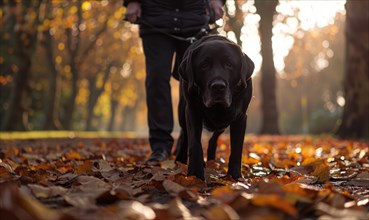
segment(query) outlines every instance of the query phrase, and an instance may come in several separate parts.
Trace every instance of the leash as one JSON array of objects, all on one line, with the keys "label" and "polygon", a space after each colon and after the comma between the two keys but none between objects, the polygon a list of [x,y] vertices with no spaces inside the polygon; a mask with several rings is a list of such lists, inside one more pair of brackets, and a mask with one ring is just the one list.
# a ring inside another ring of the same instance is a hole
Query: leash
[{"label": "leash", "polygon": [[193,43],[202,37],[205,36],[210,32],[217,28],[213,28],[208,31],[205,27],[206,25],[200,29],[200,30],[195,36],[189,37],[181,37],[167,32],[154,26],[148,22],[144,19],[143,18],[139,18],[137,22],[138,25],[143,24],[148,26],[155,31],[163,34],[172,38],[179,40],[188,42],[191,44]]}]

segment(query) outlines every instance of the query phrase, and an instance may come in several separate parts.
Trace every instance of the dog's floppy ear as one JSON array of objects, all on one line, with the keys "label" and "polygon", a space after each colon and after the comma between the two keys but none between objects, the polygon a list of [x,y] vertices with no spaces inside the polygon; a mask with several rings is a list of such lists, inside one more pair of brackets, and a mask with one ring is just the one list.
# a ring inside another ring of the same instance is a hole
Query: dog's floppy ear
[{"label": "dog's floppy ear", "polygon": [[203,42],[209,39],[212,39],[208,36],[206,36],[196,41],[191,45],[189,47],[185,52],[183,56],[182,60],[179,66],[178,72],[183,81],[185,81],[188,85],[188,89],[189,93],[195,86],[194,77],[195,71],[194,73],[193,67],[192,58],[202,45]]},{"label": "dog's floppy ear", "polygon": [[242,82],[245,87],[247,86],[247,83],[246,83],[251,77],[255,67],[253,62],[246,54],[242,52],[241,70]]},{"label": "dog's floppy ear", "polygon": [[194,74],[192,66],[192,54],[193,52],[191,48],[188,48],[185,52],[183,56],[182,60],[179,66],[178,71],[180,77],[183,81],[187,83],[188,87],[188,91],[190,91],[192,88],[194,84]]}]

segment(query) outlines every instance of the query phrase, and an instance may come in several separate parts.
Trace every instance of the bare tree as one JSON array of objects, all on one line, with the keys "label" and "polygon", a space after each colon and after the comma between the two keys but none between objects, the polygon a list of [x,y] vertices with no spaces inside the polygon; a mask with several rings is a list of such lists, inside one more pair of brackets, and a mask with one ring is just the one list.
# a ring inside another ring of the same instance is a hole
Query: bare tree
[{"label": "bare tree", "polygon": [[276,71],[274,66],[272,44],[272,39],[273,18],[276,11],[276,7],[278,3],[278,0],[263,1],[255,1],[255,5],[259,14],[261,18],[259,28],[260,35],[261,41],[261,53],[263,60],[262,59],[261,76],[261,88],[262,98],[261,102],[262,114],[262,127],[260,133],[263,134],[279,134],[278,119],[278,115],[276,99]]},{"label": "bare tree", "polygon": [[369,138],[369,71],[368,67],[369,63],[369,32],[368,28],[369,22],[369,1],[347,1],[346,6],[346,64],[344,84],[345,104],[342,119],[342,123],[338,131],[339,136],[347,138]]}]

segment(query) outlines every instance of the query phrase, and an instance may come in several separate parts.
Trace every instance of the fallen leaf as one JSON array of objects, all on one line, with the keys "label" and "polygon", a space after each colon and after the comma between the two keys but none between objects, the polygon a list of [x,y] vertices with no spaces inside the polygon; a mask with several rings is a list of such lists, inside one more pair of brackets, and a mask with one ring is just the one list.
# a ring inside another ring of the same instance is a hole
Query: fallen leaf
[{"label": "fallen leaf", "polygon": [[121,200],[128,200],[132,198],[130,193],[126,190],[121,189],[117,190],[117,189],[115,190],[110,190],[103,193],[96,198],[96,204],[99,205],[109,205],[117,202]]},{"label": "fallen leaf", "polygon": [[335,219],[369,219],[369,213],[364,209],[358,210],[350,209],[346,209],[336,208],[322,202],[321,202],[316,205],[316,210],[325,214],[329,216],[332,220]]},{"label": "fallen leaf", "polygon": [[[16,185],[8,184],[1,184],[0,189],[0,208],[2,217],[9,217],[21,220],[25,219],[48,220],[59,220],[64,218],[67,219],[67,215],[58,212],[52,209],[50,209],[43,205],[39,202],[26,196],[21,195],[17,189]],[[74,217],[68,216],[69,219],[74,219]],[[5,213],[5,216],[2,214]]]},{"label": "fallen leaf", "polygon": [[229,186],[224,186],[216,188],[211,192],[211,198],[214,199],[221,201],[223,203],[229,203],[233,201],[239,194],[239,192],[237,192],[232,188]]},{"label": "fallen leaf", "polygon": [[93,165],[92,161],[88,160],[85,161],[81,164],[76,167],[75,172],[77,174],[84,174],[92,172]]},{"label": "fallen leaf", "polygon": [[162,184],[165,190],[170,194],[175,196],[177,195],[182,191],[186,189],[186,188],[181,185],[170,180],[164,180]]},{"label": "fallen leaf", "polygon": [[194,219],[191,213],[188,208],[184,205],[180,199],[176,198],[170,201],[169,206],[168,210],[172,219]]},{"label": "fallen leaf", "polygon": [[74,188],[76,188],[82,191],[83,192],[89,192],[98,194],[109,189],[111,189],[111,185],[95,177],[91,176],[80,176],[76,177],[76,182],[80,185],[75,186]]},{"label": "fallen leaf", "polygon": [[181,173],[177,175],[175,175],[175,179],[173,181],[185,187],[191,188],[195,188],[199,190],[205,187],[206,187],[206,183],[202,180],[193,176],[186,176]]},{"label": "fallen leaf", "polygon": [[45,187],[40,185],[34,184],[29,184],[28,186],[31,190],[35,197],[40,198],[47,198],[52,197],[65,195],[68,191],[69,190],[65,188],[60,186],[55,186]]},{"label": "fallen leaf", "polygon": [[251,203],[258,206],[268,206],[273,207],[282,211],[296,218],[298,217],[297,209],[288,202],[279,196],[277,195],[265,195],[255,194],[251,199]]},{"label": "fallen leaf", "polygon": [[210,208],[205,214],[205,217],[208,219],[214,219],[231,220],[236,220],[240,219],[240,217],[235,210],[231,207],[225,204],[221,204],[223,205],[215,205],[211,207]]},{"label": "fallen leaf", "polygon": [[166,160],[162,162],[161,163],[161,168],[168,170],[174,170],[177,166],[177,165],[174,160]]},{"label": "fallen leaf", "polygon": [[137,219],[148,220],[155,219],[156,215],[152,208],[148,207],[137,201],[122,201],[118,203],[117,212],[117,219],[133,219],[131,220]]},{"label": "fallen leaf", "polygon": [[73,160],[73,159],[77,160],[81,160],[82,158],[82,157],[79,152],[73,150],[65,154],[65,158],[68,160]]},{"label": "fallen leaf", "polygon": [[330,177],[330,169],[326,162],[322,159],[308,158],[302,164],[302,166],[291,168],[291,170],[299,173],[303,175],[314,176],[312,177],[317,177],[317,181],[322,182],[326,182]]}]

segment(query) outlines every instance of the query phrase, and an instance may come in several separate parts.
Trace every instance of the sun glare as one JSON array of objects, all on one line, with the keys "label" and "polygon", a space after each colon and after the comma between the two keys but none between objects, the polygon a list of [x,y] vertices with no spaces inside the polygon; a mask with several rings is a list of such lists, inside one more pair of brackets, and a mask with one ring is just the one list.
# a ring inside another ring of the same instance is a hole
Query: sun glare
[{"label": "sun glare", "polygon": [[[345,14],[345,6],[346,0],[318,0],[314,1],[304,0],[280,0],[279,4],[276,9],[278,14],[275,18],[273,30],[273,35],[272,39],[274,55],[274,61],[277,72],[282,73],[285,66],[284,59],[288,54],[294,43],[294,36],[301,37],[298,32],[299,29],[306,31],[322,28],[326,26],[334,23],[336,13],[340,13]],[[241,38],[243,43],[242,47],[245,52],[255,63],[255,73],[259,72],[261,67],[262,58],[260,54],[260,39],[258,35],[258,27],[260,18],[254,5],[254,0],[249,0],[242,6],[242,10],[245,12],[244,25]],[[325,63],[318,63],[319,68],[329,65]],[[285,22],[281,22],[286,15],[288,17]]]}]

